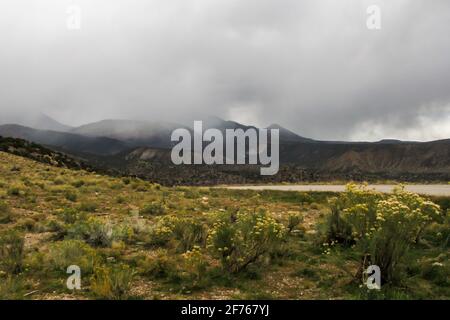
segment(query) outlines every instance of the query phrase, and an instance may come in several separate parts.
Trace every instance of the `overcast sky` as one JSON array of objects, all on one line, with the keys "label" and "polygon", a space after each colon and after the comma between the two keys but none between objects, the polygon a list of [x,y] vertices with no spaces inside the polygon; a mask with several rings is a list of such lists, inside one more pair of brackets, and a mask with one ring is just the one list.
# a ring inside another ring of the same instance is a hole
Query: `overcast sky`
[{"label": "overcast sky", "polygon": [[[42,111],[71,126],[107,118],[147,119],[151,120],[165,118],[173,120],[182,115],[215,115],[228,119],[261,126],[278,123],[302,135],[319,139],[377,140],[383,138],[430,140],[450,137],[450,0],[345,0],[104,0],[1,0],[0,5],[0,109],[2,113],[20,110]],[[373,3],[381,7],[381,30],[370,30],[366,27],[367,7]],[[81,30],[67,29],[67,8],[72,5],[81,7]]]}]

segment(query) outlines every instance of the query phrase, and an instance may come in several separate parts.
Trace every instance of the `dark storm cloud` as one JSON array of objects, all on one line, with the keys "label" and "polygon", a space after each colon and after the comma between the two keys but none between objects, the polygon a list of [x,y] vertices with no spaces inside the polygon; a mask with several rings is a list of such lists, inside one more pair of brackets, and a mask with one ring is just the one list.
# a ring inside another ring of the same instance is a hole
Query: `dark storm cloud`
[{"label": "dark storm cloud", "polygon": [[[325,139],[360,139],[375,140],[380,138],[433,139],[450,137],[450,41],[448,34],[450,24],[450,3],[446,0],[387,1],[279,0],[57,0],[7,0],[0,3],[0,107],[3,114],[15,110],[40,110],[70,124],[75,124],[107,118],[169,119],[210,114],[264,126],[276,122],[307,136]],[[382,29],[377,31],[366,29],[366,8],[372,4],[380,5],[382,12]],[[66,27],[68,5],[78,5],[82,10],[82,29],[69,31]]]}]

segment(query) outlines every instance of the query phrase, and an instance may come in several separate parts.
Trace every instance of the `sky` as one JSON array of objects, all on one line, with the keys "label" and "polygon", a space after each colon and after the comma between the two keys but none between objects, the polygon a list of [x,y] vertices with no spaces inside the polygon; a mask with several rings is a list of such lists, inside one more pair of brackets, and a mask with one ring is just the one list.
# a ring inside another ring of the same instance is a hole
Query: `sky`
[{"label": "sky", "polygon": [[[420,141],[450,138],[450,0],[344,0],[25,0],[1,0],[0,5],[0,114],[43,112],[66,124],[75,125],[111,118],[169,121],[212,115],[262,127],[276,123],[307,137],[330,140],[357,140],[374,141],[387,138]],[[380,29],[369,29],[366,23],[369,15],[366,8],[376,4],[381,10]]]}]

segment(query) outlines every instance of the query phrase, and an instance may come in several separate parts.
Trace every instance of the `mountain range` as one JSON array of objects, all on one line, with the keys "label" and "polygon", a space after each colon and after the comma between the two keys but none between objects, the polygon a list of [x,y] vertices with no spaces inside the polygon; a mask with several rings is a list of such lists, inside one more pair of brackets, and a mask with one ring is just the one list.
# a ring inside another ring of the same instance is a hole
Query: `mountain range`
[{"label": "mountain range", "polygon": [[[95,122],[76,127],[67,126],[43,114],[29,114],[25,117],[4,117],[0,122],[0,136],[24,139],[85,160],[96,166],[106,169],[118,170],[127,174],[133,174],[156,180],[172,181],[166,177],[172,177],[174,181],[182,181],[187,184],[190,179],[216,176],[215,182],[245,183],[254,180],[242,179],[245,175],[254,177],[254,168],[250,166],[193,166],[182,166],[176,169],[170,160],[170,149],[173,144],[170,140],[171,132],[179,127],[192,131],[192,124],[184,124],[156,121],[144,121],[113,119]],[[320,141],[303,137],[277,124],[273,124],[267,129],[278,129],[280,133],[280,160],[283,167],[278,177],[272,177],[278,182],[291,181],[295,176],[297,180],[311,180],[311,176],[332,178],[352,179],[356,176],[367,177],[391,178],[407,180],[450,180],[450,139],[428,142],[411,142],[387,139],[375,142]],[[207,117],[203,120],[203,129],[215,128],[220,130],[258,128],[233,121],[224,120],[217,117]],[[225,179],[222,175],[231,175],[233,179]],[[180,175],[186,178],[180,180]]]}]

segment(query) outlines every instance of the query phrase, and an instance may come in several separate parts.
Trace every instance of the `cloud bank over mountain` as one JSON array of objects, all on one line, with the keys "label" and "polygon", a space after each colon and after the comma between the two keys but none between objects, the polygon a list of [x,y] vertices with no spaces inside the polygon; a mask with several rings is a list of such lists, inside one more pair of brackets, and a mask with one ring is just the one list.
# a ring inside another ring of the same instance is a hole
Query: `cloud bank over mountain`
[{"label": "cloud bank over mountain", "polygon": [[[450,15],[450,2],[446,0],[394,0],[348,1],[318,0],[299,1],[295,0],[149,0],[51,0],[43,1],[21,0],[8,0],[0,2],[0,110],[3,115],[16,112],[44,112],[71,126],[98,120],[113,118],[154,120],[159,119],[174,120],[178,118],[209,114],[261,126],[276,122],[307,137],[331,140],[378,140],[384,138],[428,140],[450,137],[450,41],[448,34]],[[382,29],[375,31],[366,29],[366,8],[374,3],[381,7]],[[81,30],[67,30],[67,8],[70,4],[81,7]]]}]

